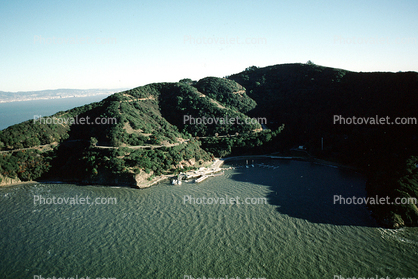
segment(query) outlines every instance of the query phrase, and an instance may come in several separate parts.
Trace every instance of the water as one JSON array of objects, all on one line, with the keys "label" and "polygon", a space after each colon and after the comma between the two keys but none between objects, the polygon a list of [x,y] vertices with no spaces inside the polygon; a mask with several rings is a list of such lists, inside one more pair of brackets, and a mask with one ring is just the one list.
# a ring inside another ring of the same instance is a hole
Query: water
[{"label": "water", "polygon": [[12,125],[20,123],[27,120],[34,119],[34,115],[50,116],[59,111],[63,111],[94,102],[100,101],[107,97],[107,95],[95,95],[97,96],[66,98],[58,99],[42,100],[26,101],[6,103],[0,103],[0,131]]},{"label": "water", "polygon": [[[125,278],[179,278],[186,279],[202,277],[277,278],[334,278],[334,274],[346,277],[418,277],[417,251],[418,245],[417,228],[393,230],[379,228],[364,205],[333,205],[333,195],[352,196],[364,196],[364,178],[354,173],[298,161],[270,160],[263,163],[279,166],[276,170],[258,167],[242,168],[226,171],[225,175],[211,178],[199,184],[187,184],[172,186],[167,183],[141,190],[136,189],[70,185],[66,184],[31,184],[0,188],[0,278],[32,278],[36,275],[49,276],[79,276]],[[33,205],[33,195],[64,197],[117,198],[117,204],[99,205]],[[213,198],[238,197],[241,202],[246,198],[266,198],[267,204],[219,204],[205,205],[184,203],[185,195],[194,198]]]}]

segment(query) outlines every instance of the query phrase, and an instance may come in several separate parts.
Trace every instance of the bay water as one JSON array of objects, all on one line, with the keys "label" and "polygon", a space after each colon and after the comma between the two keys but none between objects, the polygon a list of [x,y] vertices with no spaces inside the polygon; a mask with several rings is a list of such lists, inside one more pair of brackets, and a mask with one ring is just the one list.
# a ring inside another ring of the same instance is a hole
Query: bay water
[{"label": "bay water", "polygon": [[[407,228],[392,230],[379,227],[364,205],[333,204],[334,195],[365,197],[365,179],[358,174],[350,171],[298,161],[272,160],[255,160],[255,166],[246,169],[244,160],[228,164],[237,168],[225,171],[224,175],[210,178],[198,184],[171,185],[167,182],[145,189],[48,183],[26,184],[0,188],[0,278],[76,277],[105,278],[257,278],[299,278],[418,277],[418,228]],[[99,200],[100,204],[59,204],[42,204],[33,201],[41,197],[46,198],[77,199],[89,197],[90,203]],[[276,167],[270,168],[260,167],[260,163]],[[222,198],[229,201],[221,204]]]},{"label": "bay water", "polygon": [[60,111],[63,111],[94,102],[97,102],[102,100],[111,94],[102,94],[104,95],[99,95],[84,97],[65,98],[55,99],[41,100],[25,101],[4,103],[0,103],[0,131],[12,125],[20,123],[27,120],[33,120],[35,115],[42,115],[43,117],[50,116]]}]

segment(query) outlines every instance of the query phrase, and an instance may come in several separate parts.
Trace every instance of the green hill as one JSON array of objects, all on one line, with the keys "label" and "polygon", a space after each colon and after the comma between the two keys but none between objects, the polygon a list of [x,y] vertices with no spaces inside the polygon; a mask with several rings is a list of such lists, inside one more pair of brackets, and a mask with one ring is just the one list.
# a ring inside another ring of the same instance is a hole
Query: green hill
[{"label": "green hill", "polygon": [[[213,154],[201,148],[199,137],[206,141],[219,135],[219,141],[225,141],[222,136],[241,134],[240,138],[250,141],[264,137],[272,131],[259,132],[262,127],[257,123],[253,124],[215,123],[203,125],[184,122],[184,117],[213,119],[234,118],[244,119],[249,118],[229,103],[244,107],[255,103],[243,92],[238,99],[232,94],[224,98],[222,102],[205,95],[192,86],[184,83],[157,83],[114,94],[100,102],[94,103],[63,112],[59,112],[49,118],[27,121],[8,128],[0,132],[0,147],[2,151],[0,159],[0,173],[3,177],[16,178],[22,181],[51,178],[68,181],[114,185],[138,185],[146,179],[151,179],[155,176],[175,173],[188,168],[196,168],[212,160]],[[235,141],[228,139],[225,152],[216,152],[226,155],[230,153]],[[220,83],[234,84],[234,82],[219,78]],[[216,145],[217,139],[213,139],[207,147]],[[83,124],[80,120],[89,120],[89,124]],[[217,95],[208,89],[208,95]],[[107,123],[94,123],[98,119]],[[223,147],[219,147],[214,151],[221,151]],[[235,86],[243,91],[240,85]],[[216,78],[211,79],[216,82]]]},{"label": "green hill", "polygon": [[[391,197],[391,201],[400,196],[418,198],[417,170],[418,140],[418,124],[400,125],[389,124],[379,125],[366,124],[358,125],[344,125],[334,121],[334,116],[347,118],[354,117],[390,117],[390,123],[398,117],[418,119],[418,72],[394,73],[377,72],[373,73],[360,73],[320,66],[310,63],[304,64],[282,64],[263,68],[251,67],[242,72],[228,77],[246,88],[248,96],[256,101],[258,107],[247,113],[251,116],[265,116],[269,122],[268,126],[272,129],[283,123],[287,126],[279,140],[273,140],[277,150],[285,151],[303,144],[308,152],[316,157],[355,167],[367,177],[367,190],[369,196]],[[386,205],[388,206],[371,206],[374,212],[378,212],[380,221],[386,225],[401,224],[418,225],[418,211],[416,205],[409,205],[409,209],[405,211],[405,206]]]},{"label": "green hill", "polygon": [[[84,183],[141,186],[157,175],[177,173],[186,169],[199,167],[210,161],[215,156],[221,156],[277,152],[291,156],[294,148],[303,145],[306,150],[302,153],[309,158],[323,159],[353,167],[366,176],[368,196],[390,197],[393,202],[397,198],[418,198],[418,124],[401,125],[387,124],[341,124],[335,118],[389,118],[392,122],[398,117],[417,121],[418,117],[418,72],[394,73],[360,73],[320,66],[309,62],[305,64],[287,64],[258,68],[254,66],[226,78],[207,77],[197,81],[184,79],[177,83],[155,83],[114,94],[101,101],[55,114],[55,119],[75,119],[75,122],[43,123],[28,121],[10,127],[0,132],[0,178],[24,181],[39,179],[55,179]],[[390,227],[406,225],[418,226],[418,209],[415,204],[403,205],[370,206],[380,223]],[[255,118],[267,120],[263,126],[256,122],[246,121]],[[94,122],[88,125],[81,124],[78,120],[87,118]],[[105,119],[108,123],[94,123],[95,119]]]}]

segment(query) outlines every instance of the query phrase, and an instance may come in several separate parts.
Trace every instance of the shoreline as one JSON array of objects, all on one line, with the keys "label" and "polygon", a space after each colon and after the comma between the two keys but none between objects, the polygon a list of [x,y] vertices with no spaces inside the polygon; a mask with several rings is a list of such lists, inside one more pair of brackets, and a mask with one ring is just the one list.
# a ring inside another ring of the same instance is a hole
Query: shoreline
[{"label": "shoreline", "polygon": [[93,97],[103,95],[110,95],[114,93],[98,93],[100,94],[88,95],[79,95],[67,96],[59,97],[61,96],[46,97],[34,98],[22,99],[4,100],[0,100],[0,104],[14,103],[19,102],[24,102],[42,100],[55,100],[59,99],[78,98]]},{"label": "shoreline", "polygon": [[[140,185],[136,185],[136,188],[142,189],[144,188],[148,188],[159,183],[160,182],[168,179],[168,180],[178,176],[179,175],[170,174],[172,175],[163,175],[155,178],[151,181],[149,183]],[[204,166],[205,170],[207,170],[222,166],[223,162],[222,159],[216,158],[212,161],[208,161],[207,163],[211,163],[209,166],[205,167]],[[219,164],[219,166],[216,165]]]},{"label": "shoreline", "polygon": [[235,160],[256,159],[270,159],[289,160],[302,161],[309,162],[329,167],[347,169],[357,172],[360,172],[360,170],[352,166],[346,165],[341,164],[336,162],[324,160],[313,157],[288,156],[277,156],[273,155],[274,153],[273,154],[257,155],[246,155],[230,157],[222,158],[219,160],[224,160],[225,162],[231,160]]},{"label": "shoreline", "polygon": [[[310,162],[316,164],[328,167],[347,169],[352,171],[359,172],[357,168],[351,166],[345,165],[340,164],[332,161],[328,161],[312,157],[286,156],[277,156],[272,154],[256,155],[246,155],[229,157],[221,158],[216,158],[208,166],[204,168],[208,170],[216,167],[220,168],[225,162],[230,161],[234,161],[250,159],[269,159],[290,160]],[[144,183],[140,185],[131,185],[132,188],[141,189],[148,188],[157,184],[163,181],[168,180],[172,178],[178,176],[173,174],[167,174],[160,176],[156,177],[152,180],[147,183]],[[72,181],[46,180],[41,181],[23,181],[15,183],[5,184],[0,184],[0,187],[4,187],[28,184],[32,183],[36,184],[41,183],[54,183],[60,184],[64,183],[73,184],[79,184],[75,181],[71,182]],[[95,185],[99,186],[110,187],[110,185],[98,184],[90,183],[87,185]],[[218,162],[219,166],[215,166]]]},{"label": "shoreline", "polygon": [[37,181],[21,181],[21,182],[6,184],[0,184],[0,188],[2,188],[12,186],[22,185],[29,184],[38,184],[43,182]]}]

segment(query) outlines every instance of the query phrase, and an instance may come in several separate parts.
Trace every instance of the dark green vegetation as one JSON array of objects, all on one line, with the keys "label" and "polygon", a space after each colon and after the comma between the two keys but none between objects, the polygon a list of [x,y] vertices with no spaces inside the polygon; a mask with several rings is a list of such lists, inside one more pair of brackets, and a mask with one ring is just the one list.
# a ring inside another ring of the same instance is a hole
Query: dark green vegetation
[{"label": "dark green vegetation", "polygon": [[[340,115],[344,117],[384,117],[389,116],[392,122],[397,117],[414,117],[418,120],[418,76],[417,72],[393,73],[359,73],[319,66],[312,63],[279,65],[263,68],[251,67],[240,73],[228,77],[246,88],[248,96],[256,101],[257,107],[248,113],[252,117],[263,116],[269,120],[268,128],[273,129],[285,123],[286,127],[280,137],[273,139],[276,150],[284,152],[295,146],[304,145],[313,156],[356,167],[368,177],[367,190],[369,196],[390,197],[392,202],[397,197],[418,197],[417,169],[418,157],[418,124],[402,125],[342,125],[333,123],[334,115]],[[418,210],[416,205],[402,206],[391,205],[387,206],[378,205],[372,208],[378,215],[381,222],[389,226],[404,222],[408,225],[418,225]],[[321,139],[323,139],[323,151],[321,145]]]},{"label": "dark green vegetation", "polygon": [[198,90],[209,97],[222,103],[229,107],[236,108],[239,112],[245,113],[255,108],[257,103],[252,99],[247,96],[245,89],[239,84],[231,80],[208,77],[200,80],[194,85]]},{"label": "dark green vegetation", "polygon": [[[390,197],[393,202],[397,197],[418,198],[418,133],[417,124],[403,125],[343,125],[333,123],[335,115],[345,117],[390,117],[392,122],[397,117],[417,117],[418,93],[418,74],[414,72],[398,73],[359,73],[319,66],[310,62],[305,64],[286,64],[262,68],[250,67],[244,71],[224,79],[209,77],[196,81],[184,79],[177,83],[161,83],[148,85],[112,95],[102,101],[56,114],[56,117],[103,117],[116,119],[117,124],[95,125],[39,125],[28,121],[8,128],[0,133],[0,149],[4,151],[55,143],[59,144],[47,152],[29,150],[0,153],[0,174],[9,177],[17,177],[23,180],[43,178],[56,178],[89,183],[125,184],[134,185],[138,182],[138,177],[148,179],[156,175],[180,172],[180,167],[187,168],[196,167],[216,156],[221,156],[279,152],[287,156],[291,148],[304,145],[308,154],[320,158],[355,167],[367,176],[367,190],[369,196]],[[418,225],[418,210],[416,205],[381,205],[371,207],[382,223],[389,226]],[[268,121],[263,130],[260,124],[192,124],[184,120],[186,116],[192,118],[236,118],[243,120],[249,117],[265,117]]]},{"label": "dark green vegetation", "polygon": [[[183,83],[167,84],[162,84],[160,89],[161,93],[159,97],[162,115],[186,134],[190,134],[193,136],[206,136],[223,135],[239,133],[247,133],[257,129],[261,129],[260,124],[249,124],[239,125],[230,123],[206,125],[202,124],[195,124],[184,118],[188,116],[195,119],[199,118],[206,119],[213,118],[218,119],[225,118],[238,118],[243,120],[249,117],[239,110],[243,107],[245,111],[251,108],[255,107],[255,102],[242,92],[242,87],[232,81],[216,78],[205,78],[203,83],[201,79],[195,86],[199,84],[205,84],[204,93],[192,86]],[[227,92],[223,98],[220,97],[221,92]]]},{"label": "dark green vegetation", "polygon": [[[141,181],[163,174],[171,174],[190,168],[198,167],[214,158],[211,151],[215,154],[229,155],[235,146],[242,146],[242,141],[254,141],[260,146],[279,133],[268,130],[261,132],[261,124],[223,124],[193,125],[183,121],[184,116],[196,118],[249,118],[239,110],[247,111],[255,106],[255,102],[247,96],[241,86],[230,80],[215,78],[207,78],[198,84],[203,84],[205,93],[199,92],[197,88],[185,82],[151,84],[112,95],[102,101],[55,114],[55,119],[89,119],[89,125],[72,124],[62,121],[57,124],[49,124],[44,120],[35,122],[31,120],[10,127],[0,132],[0,173],[3,177],[18,178],[23,181],[48,178],[87,183],[139,185]],[[223,146],[215,148],[216,140],[210,141],[211,137],[223,142]],[[107,123],[95,124],[95,118],[110,121]],[[202,143],[199,139],[205,140],[206,149],[201,148]],[[40,147],[46,148],[49,152],[40,152]]]}]

